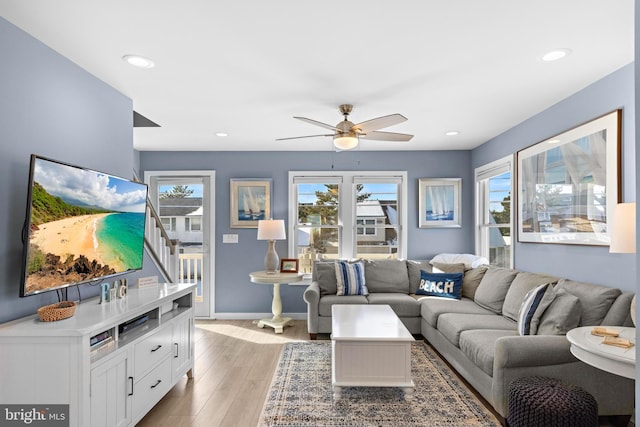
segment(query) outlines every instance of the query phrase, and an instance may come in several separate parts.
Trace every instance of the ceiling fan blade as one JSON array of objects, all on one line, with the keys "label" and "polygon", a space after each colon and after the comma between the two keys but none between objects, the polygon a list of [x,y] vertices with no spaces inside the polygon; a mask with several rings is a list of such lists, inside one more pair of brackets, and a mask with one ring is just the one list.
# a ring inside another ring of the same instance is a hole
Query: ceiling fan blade
[{"label": "ceiling fan blade", "polygon": [[365,139],[373,140],[390,141],[396,141],[403,142],[410,141],[414,135],[401,133],[387,132],[374,131],[360,136],[360,138]]},{"label": "ceiling fan blade", "polygon": [[296,119],[301,120],[314,125],[322,127],[326,129],[337,131],[338,130],[335,126],[324,123],[314,120],[302,117],[293,117]]},{"label": "ceiling fan blade", "polygon": [[392,114],[390,115],[384,116],[376,118],[356,124],[352,127],[360,129],[361,133],[369,133],[373,131],[401,123],[407,120],[407,118],[400,114]]},{"label": "ceiling fan blade", "polygon": [[311,135],[295,137],[279,138],[276,139],[276,141],[280,141],[296,139],[308,138],[317,137],[326,137],[330,136],[332,137],[335,135],[333,134],[321,134],[319,135]]}]

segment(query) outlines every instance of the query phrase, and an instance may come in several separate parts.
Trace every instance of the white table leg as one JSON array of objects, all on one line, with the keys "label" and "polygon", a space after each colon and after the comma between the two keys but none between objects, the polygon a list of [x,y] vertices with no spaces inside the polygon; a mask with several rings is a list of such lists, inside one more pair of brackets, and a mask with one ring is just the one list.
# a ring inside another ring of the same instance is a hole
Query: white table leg
[{"label": "white table leg", "polygon": [[405,401],[409,401],[413,400],[414,388],[415,387],[405,387],[407,388],[403,388],[404,393],[404,397]]},{"label": "white table leg", "polygon": [[333,389],[333,398],[334,400],[338,400],[341,398],[342,394],[342,387],[338,386],[334,386]]},{"label": "white table leg", "polygon": [[274,283],[274,287],[272,305],[272,312],[273,316],[272,320],[275,322],[280,322],[282,319],[282,306],[280,294],[280,283]]}]

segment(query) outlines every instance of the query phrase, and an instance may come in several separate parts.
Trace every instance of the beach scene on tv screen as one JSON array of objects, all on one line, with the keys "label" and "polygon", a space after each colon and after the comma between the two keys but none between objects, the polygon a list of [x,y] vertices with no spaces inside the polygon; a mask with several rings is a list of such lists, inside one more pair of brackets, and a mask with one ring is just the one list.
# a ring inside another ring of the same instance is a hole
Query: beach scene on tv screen
[{"label": "beach scene on tv screen", "polygon": [[44,290],[142,268],[146,198],[146,185],[140,184],[97,172],[42,159],[36,158],[33,171],[28,254],[25,288],[25,295]]}]

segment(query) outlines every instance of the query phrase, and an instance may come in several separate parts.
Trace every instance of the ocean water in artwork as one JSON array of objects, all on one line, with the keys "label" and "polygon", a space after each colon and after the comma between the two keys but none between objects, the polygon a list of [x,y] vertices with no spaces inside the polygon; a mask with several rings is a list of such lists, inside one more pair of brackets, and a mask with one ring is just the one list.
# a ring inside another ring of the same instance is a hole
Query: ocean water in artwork
[{"label": "ocean water in artwork", "polygon": [[454,220],[454,187],[449,185],[442,185],[440,186],[431,186],[427,188],[426,209],[425,215],[426,220],[433,221],[437,221]]},{"label": "ocean water in artwork", "polygon": [[125,271],[131,269],[138,269],[142,267],[142,262],[144,239],[144,231],[145,213],[115,213],[106,216],[96,225],[94,245],[98,245],[98,251],[102,254],[103,262],[119,271]]},{"label": "ocean water in artwork", "polygon": [[249,221],[262,220],[266,219],[264,210],[262,210],[258,212],[239,210],[238,213],[238,220],[243,221]]}]

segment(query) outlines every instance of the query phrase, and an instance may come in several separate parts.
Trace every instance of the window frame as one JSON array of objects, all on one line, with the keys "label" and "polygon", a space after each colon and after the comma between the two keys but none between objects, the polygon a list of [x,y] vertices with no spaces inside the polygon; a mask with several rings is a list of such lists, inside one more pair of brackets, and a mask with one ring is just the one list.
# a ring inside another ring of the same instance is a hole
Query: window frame
[{"label": "window frame", "polygon": [[[500,228],[509,227],[511,240],[510,245],[509,264],[508,268],[513,268],[514,264],[514,248],[516,240],[515,235],[514,218],[515,195],[514,191],[515,167],[515,155],[509,155],[476,168],[474,172],[475,194],[475,250],[477,255],[484,257],[490,260],[489,247],[489,243],[486,231],[493,228]],[[498,176],[506,172],[510,172],[510,202],[511,206],[510,213],[510,220],[509,224],[489,224],[490,199],[487,198],[487,184],[491,178]]]},{"label": "window frame", "polygon": [[357,184],[376,183],[398,183],[397,201],[398,205],[398,245],[397,258],[404,259],[407,255],[407,226],[408,222],[407,171],[289,171],[289,179],[288,243],[288,257],[297,259],[297,230],[298,200],[297,183],[307,183],[338,184],[338,222],[339,242],[338,257],[342,259],[355,257],[357,253],[357,219],[356,215],[357,193]]}]

